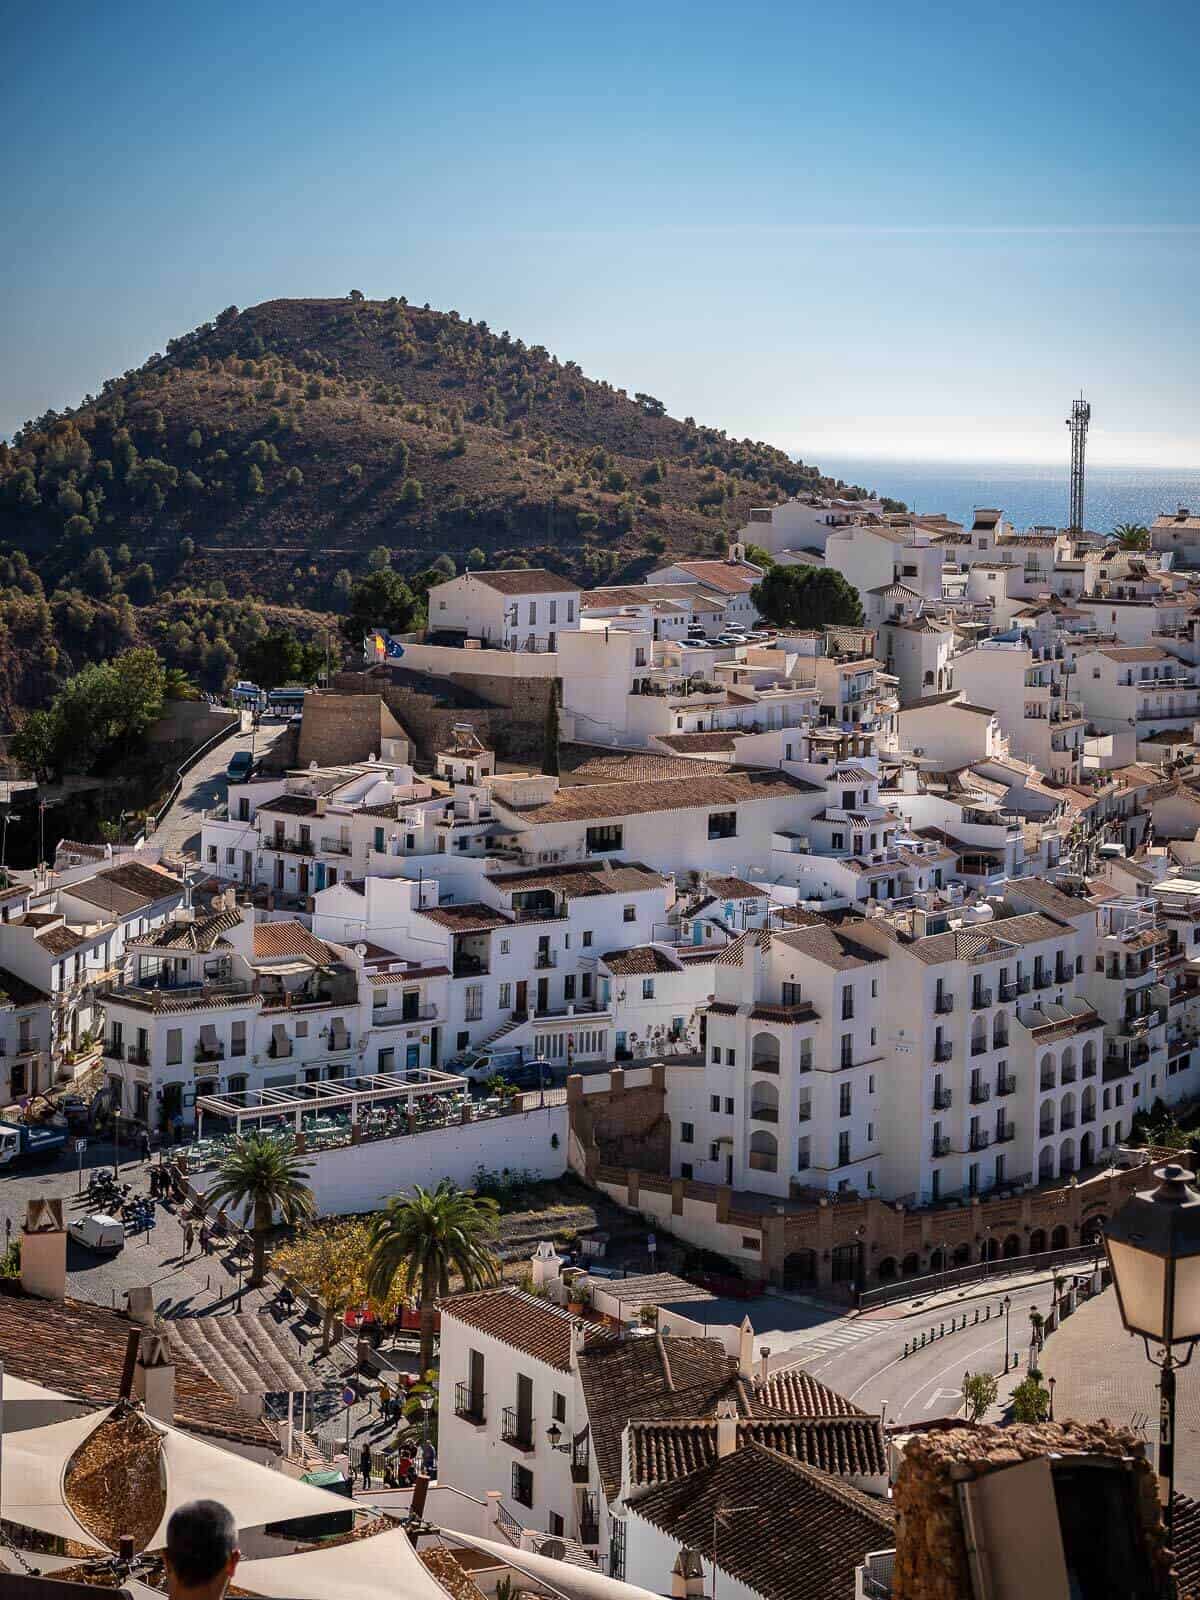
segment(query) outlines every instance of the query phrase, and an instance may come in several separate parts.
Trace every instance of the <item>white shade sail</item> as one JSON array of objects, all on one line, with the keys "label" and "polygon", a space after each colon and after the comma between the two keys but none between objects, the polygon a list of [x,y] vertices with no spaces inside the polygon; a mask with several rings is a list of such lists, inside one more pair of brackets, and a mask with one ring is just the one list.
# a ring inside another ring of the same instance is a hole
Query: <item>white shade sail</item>
[{"label": "white shade sail", "polygon": [[503,1543],[442,1528],[442,1536],[448,1543],[459,1544],[493,1557],[500,1563],[533,1580],[546,1589],[572,1600],[662,1600],[660,1595],[612,1578],[601,1572]]},{"label": "white shade sail", "polygon": [[290,1600],[447,1600],[446,1592],[419,1559],[405,1532],[397,1530],[327,1548],[296,1554],[240,1562],[235,1580],[237,1586],[267,1597],[286,1597]]},{"label": "white shade sail", "polygon": [[106,1549],[79,1522],[65,1500],[63,1485],[66,1468],[73,1454],[111,1412],[106,1408],[82,1416],[5,1436],[0,1484],[0,1513],[6,1520],[56,1536],[73,1539],[98,1552]]}]

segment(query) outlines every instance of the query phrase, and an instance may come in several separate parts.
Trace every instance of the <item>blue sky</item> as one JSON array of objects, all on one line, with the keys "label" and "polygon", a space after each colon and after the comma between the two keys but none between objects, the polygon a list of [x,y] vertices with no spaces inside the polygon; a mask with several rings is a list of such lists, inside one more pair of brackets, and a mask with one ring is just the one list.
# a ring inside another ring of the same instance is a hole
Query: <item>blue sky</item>
[{"label": "blue sky", "polygon": [[1060,459],[1070,398],[1082,385],[1093,405],[1093,459],[1200,466],[1200,184],[1193,67],[1200,30],[1194,5],[931,3],[841,5],[666,3],[423,5],[48,4],[19,10],[7,0],[0,120],[8,181],[0,238],[0,435],[49,406],[65,406],[228,304],[361,289],[460,310],[580,361],[587,372],[660,395],[672,411],[775,442],[819,463],[821,452],[923,458]]}]

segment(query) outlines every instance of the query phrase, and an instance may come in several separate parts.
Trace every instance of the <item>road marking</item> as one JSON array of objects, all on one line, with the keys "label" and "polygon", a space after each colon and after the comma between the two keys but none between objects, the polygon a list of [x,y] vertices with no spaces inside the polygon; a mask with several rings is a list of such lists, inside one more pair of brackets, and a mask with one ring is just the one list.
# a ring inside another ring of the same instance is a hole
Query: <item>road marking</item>
[{"label": "road marking", "polygon": [[[1001,1338],[990,1342],[964,1355],[960,1353],[956,1360],[941,1369],[917,1388],[901,1406],[896,1413],[897,1420],[901,1419],[916,1399],[931,1387],[933,1383],[954,1368],[961,1370],[970,1370],[969,1363],[972,1358],[1002,1343]],[[944,1392],[938,1389],[938,1393]]]}]

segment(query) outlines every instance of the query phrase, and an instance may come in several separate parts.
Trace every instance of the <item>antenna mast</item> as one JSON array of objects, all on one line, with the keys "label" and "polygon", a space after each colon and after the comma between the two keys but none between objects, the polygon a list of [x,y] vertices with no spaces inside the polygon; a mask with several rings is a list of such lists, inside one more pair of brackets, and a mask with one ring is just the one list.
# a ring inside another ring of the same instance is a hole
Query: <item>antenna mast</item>
[{"label": "antenna mast", "polygon": [[1071,415],[1066,422],[1071,434],[1071,462],[1069,531],[1077,534],[1083,532],[1085,483],[1085,460],[1087,433],[1090,420],[1090,406],[1081,395],[1072,405]]}]

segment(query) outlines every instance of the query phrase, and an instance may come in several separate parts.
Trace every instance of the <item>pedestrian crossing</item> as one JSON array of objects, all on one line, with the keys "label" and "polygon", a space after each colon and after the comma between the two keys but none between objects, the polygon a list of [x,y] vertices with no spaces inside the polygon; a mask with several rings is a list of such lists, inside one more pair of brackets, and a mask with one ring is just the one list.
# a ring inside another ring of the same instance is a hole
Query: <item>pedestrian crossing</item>
[{"label": "pedestrian crossing", "polygon": [[[809,1367],[825,1358],[839,1354],[856,1345],[883,1332],[886,1324],[845,1319],[812,1330],[810,1335],[801,1337],[786,1349],[773,1355],[770,1365],[772,1371],[797,1366]],[[770,1344],[770,1335],[764,1335],[762,1343]]]}]

